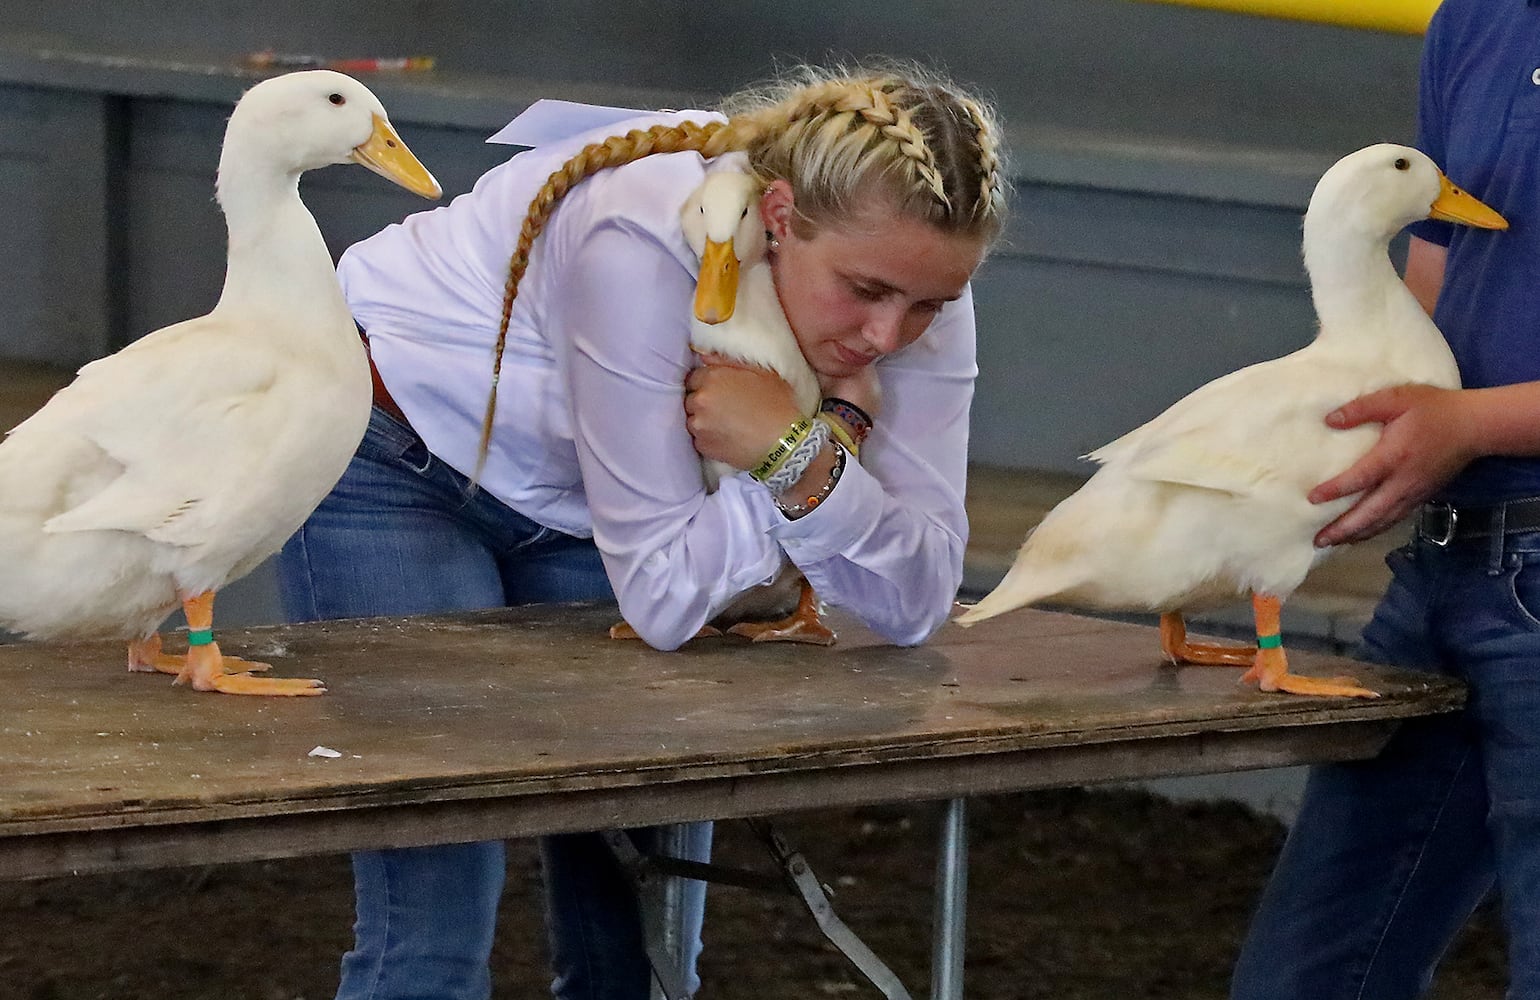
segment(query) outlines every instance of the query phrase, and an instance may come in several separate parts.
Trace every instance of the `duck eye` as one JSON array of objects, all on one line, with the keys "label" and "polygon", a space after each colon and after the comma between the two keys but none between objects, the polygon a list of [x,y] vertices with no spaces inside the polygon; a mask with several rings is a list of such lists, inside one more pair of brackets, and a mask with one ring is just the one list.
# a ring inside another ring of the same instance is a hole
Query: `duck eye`
[{"label": "duck eye", "polygon": [[329,95],[329,101],[334,105],[340,106],[346,104],[346,98],[339,93],[333,93]]},{"label": "duck eye", "polygon": [[747,217],[748,213],[748,209],[746,206],[740,216],[740,219]]},{"label": "duck eye", "polygon": [[1399,158],[1395,160],[1394,165],[1395,169],[1399,171],[1405,171],[1409,169],[1410,165],[1409,161],[1405,158]]}]

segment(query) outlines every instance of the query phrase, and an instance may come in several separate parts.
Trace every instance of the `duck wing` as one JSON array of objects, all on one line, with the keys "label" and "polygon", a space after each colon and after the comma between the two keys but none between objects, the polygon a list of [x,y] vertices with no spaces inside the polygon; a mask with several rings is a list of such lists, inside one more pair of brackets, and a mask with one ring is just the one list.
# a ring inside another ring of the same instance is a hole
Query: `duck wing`
[{"label": "duck wing", "polygon": [[117,473],[95,492],[45,521],[44,530],[51,533],[99,530],[132,531],[159,542],[182,546],[199,545],[218,533],[229,485],[260,474],[259,456],[273,445],[271,432],[283,404],[272,395],[280,374],[271,351],[233,336],[206,317],[166,328],[113,355],[85,366],[43,409],[12,431],[12,438],[60,434],[93,446],[101,454],[94,472],[99,478],[105,465]]},{"label": "duck wing", "polygon": [[1249,366],[1205,384],[1144,425],[1085,456],[1130,478],[1181,485],[1243,496],[1287,480],[1313,483],[1325,478],[1342,459],[1337,448],[1325,446],[1334,433],[1323,423],[1327,411],[1358,394],[1350,373],[1314,364],[1298,353]]}]

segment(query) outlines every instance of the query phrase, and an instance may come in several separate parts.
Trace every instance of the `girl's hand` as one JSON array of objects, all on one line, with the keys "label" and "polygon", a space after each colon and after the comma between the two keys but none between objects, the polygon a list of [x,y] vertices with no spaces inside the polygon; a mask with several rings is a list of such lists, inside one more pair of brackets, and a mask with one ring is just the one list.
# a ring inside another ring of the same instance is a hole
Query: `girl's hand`
[{"label": "girl's hand", "polygon": [[789,384],[772,371],[750,366],[713,354],[700,355],[702,364],[688,373],[685,382],[686,425],[699,455],[743,469],[755,468],[796,419],[802,417]]},{"label": "girl's hand", "polygon": [[1448,390],[1426,385],[1404,385],[1374,392],[1353,400],[1328,415],[1325,422],[1333,428],[1346,429],[1369,423],[1384,424],[1380,439],[1371,450],[1341,474],[1315,487],[1307,498],[1313,503],[1322,503],[1361,492],[1355,504],[1317,534],[1315,544],[1319,547],[1363,541],[1391,527],[1428,499],[1477,455],[1473,422],[1467,404],[1468,396],[1460,390]]}]

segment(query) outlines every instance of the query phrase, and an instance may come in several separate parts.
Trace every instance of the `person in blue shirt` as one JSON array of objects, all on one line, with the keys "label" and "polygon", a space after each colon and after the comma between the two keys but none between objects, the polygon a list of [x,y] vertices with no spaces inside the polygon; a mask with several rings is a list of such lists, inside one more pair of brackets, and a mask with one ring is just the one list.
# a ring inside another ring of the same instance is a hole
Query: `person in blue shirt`
[{"label": "person in blue shirt", "polygon": [[1509,947],[1510,997],[1540,997],[1540,11],[1532,0],[1446,0],[1428,28],[1420,79],[1418,143],[1453,179],[1508,219],[1512,228],[1499,233],[1421,222],[1412,232],[1404,280],[1438,323],[1459,361],[1464,389],[1401,386],[1352,400],[1327,417],[1331,426],[1384,425],[1378,445],[1356,465],[1311,492],[1314,503],[1360,493],[1357,503],[1317,536],[1320,546],[1360,541],[1412,517],[1413,540],[1388,558],[1394,576],[1362,638],[1364,658],[1459,677],[1470,689],[1464,712],[1406,723],[1377,759],[1317,767],[1242,950],[1231,987],[1235,999],[1410,998],[1424,994],[1449,943],[1494,885],[1500,894]]}]

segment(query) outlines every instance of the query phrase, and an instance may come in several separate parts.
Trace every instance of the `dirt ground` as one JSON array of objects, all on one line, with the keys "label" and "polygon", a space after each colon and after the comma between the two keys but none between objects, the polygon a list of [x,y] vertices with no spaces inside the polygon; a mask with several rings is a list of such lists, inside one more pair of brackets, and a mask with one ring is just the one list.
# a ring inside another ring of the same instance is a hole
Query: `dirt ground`
[{"label": "dirt ground", "polygon": [[[1068,790],[976,799],[970,811],[972,863],[965,990],[970,1000],[1088,1000],[1092,998],[1221,998],[1250,911],[1284,833],[1280,823],[1232,803],[1175,803],[1135,791]],[[0,884],[0,999],[26,1000],[325,1000],[334,994],[338,957],[350,941],[351,878],[346,858],[326,858]],[[939,806],[919,805],[805,813],[781,818],[776,825],[833,888],[839,914],[890,964],[917,998],[929,991],[930,889]],[[699,1000],[793,1000],[880,997],[823,939],[792,898],[724,887],[711,890]],[[510,874],[494,961],[496,998],[547,997],[534,854],[527,842],[510,850]],[[1485,908],[1457,943],[1436,984],[1436,1000],[1499,998],[1503,991],[1503,950],[1493,913]],[[742,823],[719,824],[717,860],[757,868],[768,856]]]}]

